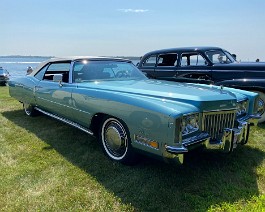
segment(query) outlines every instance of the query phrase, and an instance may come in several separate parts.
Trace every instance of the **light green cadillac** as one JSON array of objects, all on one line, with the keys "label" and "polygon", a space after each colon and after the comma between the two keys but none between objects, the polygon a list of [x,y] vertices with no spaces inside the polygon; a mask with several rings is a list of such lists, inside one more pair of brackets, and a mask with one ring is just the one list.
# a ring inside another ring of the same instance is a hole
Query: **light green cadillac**
[{"label": "light green cadillac", "polygon": [[22,103],[27,116],[33,116],[40,112],[78,128],[91,135],[97,136],[106,155],[113,160],[128,164],[135,163],[138,153],[142,153],[157,156],[168,161],[183,163],[184,155],[193,149],[199,147],[227,152],[231,152],[240,144],[247,144],[251,122],[256,123],[259,117],[256,113],[258,97],[256,93],[233,89],[214,86],[152,80],[148,78],[128,60],[97,57],[73,57],[61,59],[55,58],[43,63],[31,73],[23,77],[12,79],[9,82],[10,95]]}]

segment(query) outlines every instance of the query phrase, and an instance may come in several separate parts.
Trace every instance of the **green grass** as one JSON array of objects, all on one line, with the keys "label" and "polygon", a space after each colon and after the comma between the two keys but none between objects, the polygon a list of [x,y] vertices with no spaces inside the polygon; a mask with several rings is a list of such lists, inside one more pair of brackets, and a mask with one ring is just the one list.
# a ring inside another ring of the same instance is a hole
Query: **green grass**
[{"label": "green grass", "polygon": [[227,155],[198,151],[189,153],[185,159],[185,164],[181,166],[174,166],[148,158],[143,158],[138,165],[129,167],[108,160],[103,154],[98,143],[95,139],[80,131],[43,115],[32,118],[24,115],[21,104],[9,96],[7,87],[0,87],[0,211],[7,211],[105,211],[251,211],[265,211],[265,164],[264,160],[265,152],[265,124],[252,128],[249,144],[238,147],[232,154]]}]

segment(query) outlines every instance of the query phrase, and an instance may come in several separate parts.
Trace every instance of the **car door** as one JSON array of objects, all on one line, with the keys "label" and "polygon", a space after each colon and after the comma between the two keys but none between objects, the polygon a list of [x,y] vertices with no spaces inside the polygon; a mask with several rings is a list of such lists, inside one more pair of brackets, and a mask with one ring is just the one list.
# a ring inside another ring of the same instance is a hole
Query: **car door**
[{"label": "car door", "polygon": [[207,60],[198,52],[186,52],[181,54],[180,58],[180,62],[178,66],[178,70],[176,72],[176,77],[178,81],[187,82],[197,83],[208,84],[212,83],[212,73],[211,66],[209,66]]},{"label": "car door", "polygon": [[212,64],[211,63],[212,75],[212,79],[215,84],[222,84],[223,81],[230,81],[236,79],[244,79],[246,75],[246,72],[244,68],[233,62],[233,59],[228,52],[224,51],[216,50],[210,50],[205,52],[206,56],[208,57]]},{"label": "car door", "polygon": [[225,65],[213,65],[212,70],[212,76],[214,83],[221,83],[224,81],[228,81],[238,79],[245,79],[246,75],[246,71],[242,69],[232,69],[228,66],[224,64]]},{"label": "car door", "polygon": [[[36,77],[41,76],[39,83],[35,87],[35,94],[36,102],[37,106],[51,113],[68,118],[72,117],[72,93],[73,85],[69,83],[70,61],[62,61],[58,62],[50,63],[39,72]],[[62,81],[55,80],[57,75],[62,76]]]},{"label": "car door", "polygon": [[78,123],[84,127],[88,127],[91,119],[94,112],[95,105],[99,102],[96,97],[98,94],[98,90],[94,88],[94,85],[98,83],[95,80],[100,72],[102,73],[100,69],[100,61],[92,61],[82,60],[80,61],[78,60],[74,62],[72,70],[72,78],[73,84],[72,82],[73,87],[72,94],[73,108],[72,112],[73,116],[71,120]]},{"label": "car door", "polygon": [[164,54],[159,54],[157,58],[157,63],[156,65],[154,74],[157,79],[165,79],[175,77],[176,73],[178,58],[178,57],[177,53],[162,53]]}]

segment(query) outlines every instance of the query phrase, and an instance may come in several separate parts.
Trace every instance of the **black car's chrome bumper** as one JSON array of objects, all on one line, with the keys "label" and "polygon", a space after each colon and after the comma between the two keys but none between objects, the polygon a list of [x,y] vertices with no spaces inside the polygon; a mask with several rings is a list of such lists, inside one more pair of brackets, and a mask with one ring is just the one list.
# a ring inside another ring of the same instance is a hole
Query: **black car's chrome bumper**
[{"label": "black car's chrome bumper", "polygon": [[187,139],[183,140],[181,144],[174,146],[165,145],[163,155],[166,161],[171,160],[171,159],[179,163],[183,163],[183,154],[188,152],[192,147],[198,144],[204,145],[206,149],[212,149],[219,150],[226,153],[232,152],[236,148],[238,144],[246,144],[248,141],[250,126],[251,123],[257,124],[259,116],[249,116],[242,119],[238,121],[238,127],[230,129],[231,128],[225,128],[220,139],[216,140],[212,140],[210,136],[207,132],[203,132],[198,135],[192,137]]}]

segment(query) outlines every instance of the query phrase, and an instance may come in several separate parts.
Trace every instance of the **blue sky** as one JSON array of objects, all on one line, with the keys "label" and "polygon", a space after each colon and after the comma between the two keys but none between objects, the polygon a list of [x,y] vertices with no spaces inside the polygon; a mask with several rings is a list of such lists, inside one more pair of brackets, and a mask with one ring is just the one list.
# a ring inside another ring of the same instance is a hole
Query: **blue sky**
[{"label": "blue sky", "polygon": [[222,47],[233,53],[236,53],[241,60],[254,60],[258,58],[265,62],[265,0],[223,0],[219,1],[207,0],[193,1],[165,0],[161,1],[151,0],[99,0],[95,1],[85,0],[14,0],[0,0],[1,15],[0,24],[0,55],[48,55],[59,56],[82,55],[119,56],[140,56],[149,51],[164,48],[188,46],[217,46]]}]

